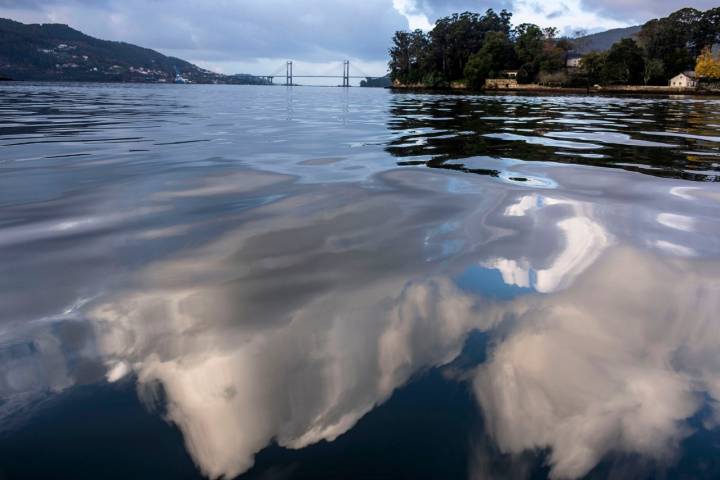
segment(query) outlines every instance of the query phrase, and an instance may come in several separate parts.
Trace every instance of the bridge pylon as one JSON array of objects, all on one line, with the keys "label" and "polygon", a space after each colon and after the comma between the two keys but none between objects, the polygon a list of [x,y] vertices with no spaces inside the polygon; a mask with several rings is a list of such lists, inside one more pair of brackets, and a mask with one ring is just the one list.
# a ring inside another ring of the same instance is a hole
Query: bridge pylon
[{"label": "bridge pylon", "polygon": [[291,61],[287,61],[286,64],[286,85],[288,86],[292,86],[293,84],[293,62]]},{"label": "bridge pylon", "polygon": [[343,64],[343,87],[349,87],[350,85],[350,64],[349,60],[345,60]]}]

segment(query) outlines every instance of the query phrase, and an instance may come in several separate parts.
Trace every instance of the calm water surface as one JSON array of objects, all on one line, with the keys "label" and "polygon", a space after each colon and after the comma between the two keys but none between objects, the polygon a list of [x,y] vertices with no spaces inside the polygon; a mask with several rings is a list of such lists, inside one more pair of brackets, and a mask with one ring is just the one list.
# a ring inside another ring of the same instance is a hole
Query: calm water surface
[{"label": "calm water surface", "polygon": [[267,87],[8,85],[0,86],[0,478],[203,478],[312,479],[658,478],[718,478],[720,468],[720,100],[683,98],[489,97],[394,94],[383,90]]}]

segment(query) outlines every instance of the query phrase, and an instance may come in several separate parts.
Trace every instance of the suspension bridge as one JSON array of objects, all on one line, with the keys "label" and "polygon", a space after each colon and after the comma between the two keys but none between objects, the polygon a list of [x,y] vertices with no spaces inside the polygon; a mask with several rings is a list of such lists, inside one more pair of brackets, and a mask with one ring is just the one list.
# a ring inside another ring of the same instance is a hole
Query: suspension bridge
[{"label": "suspension bridge", "polygon": [[282,70],[285,69],[284,82],[280,85],[289,86],[296,85],[294,82],[295,79],[342,79],[342,87],[351,87],[350,83],[351,79],[360,79],[371,80],[381,78],[381,76],[373,76],[364,74],[359,68],[354,67],[355,71],[360,74],[351,74],[350,63],[349,59],[342,62],[342,75],[332,74],[295,74],[293,71],[293,61],[287,61],[285,65],[279,68],[271,74],[267,75],[254,75],[254,77],[268,80],[271,84],[275,84],[275,78],[283,78]]}]

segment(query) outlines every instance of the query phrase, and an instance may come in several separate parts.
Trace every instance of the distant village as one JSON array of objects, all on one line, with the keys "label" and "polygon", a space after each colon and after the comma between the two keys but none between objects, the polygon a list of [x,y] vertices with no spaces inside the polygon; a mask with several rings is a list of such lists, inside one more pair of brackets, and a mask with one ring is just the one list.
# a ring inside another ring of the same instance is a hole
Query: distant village
[{"label": "distant village", "polygon": [[[483,14],[466,12],[439,19],[431,31],[396,32],[390,52],[390,75],[395,88],[446,88],[500,90],[532,90],[559,89],[642,92],[720,92],[720,7],[706,11],[684,8],[664,18],[651,20],[642,26],[592,35],[579,31],[572,36],[559,36],[556,28],[542,28],[533,24],[511,25],[512,14],[504,10],[498,13],[491,9]],[[605,45],[600,40],[615,40]]]}]

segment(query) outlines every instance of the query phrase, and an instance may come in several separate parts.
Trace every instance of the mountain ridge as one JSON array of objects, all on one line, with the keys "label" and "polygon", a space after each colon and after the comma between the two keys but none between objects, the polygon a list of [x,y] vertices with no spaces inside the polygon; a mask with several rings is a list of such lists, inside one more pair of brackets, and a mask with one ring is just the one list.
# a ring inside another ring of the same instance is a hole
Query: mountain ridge
[{"label": "mountain ridge", "polygon": [[626,38],[634,38],[642,29],[641,25],[611,29],[604,31],[579,37],[573,40],[574,48],[575,53],[582,54],[598,51],[604,51],[609,50],[612,45]]},{"label": "mountain ridge", "polygon": [[141,83],[169,83],[177,81],[183,83],[268,84],[267,80],[245,74],[225,75],[209,71],[179,58],[168,56],[154,50],[125,42],[98,39],[64,24],[27,24],[0,17],[0,76],[15,80],[42,81],[136,82]]}]

